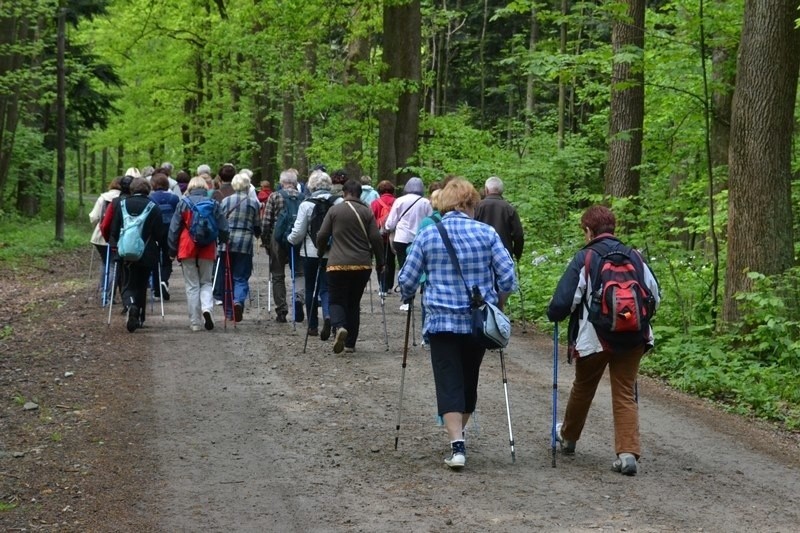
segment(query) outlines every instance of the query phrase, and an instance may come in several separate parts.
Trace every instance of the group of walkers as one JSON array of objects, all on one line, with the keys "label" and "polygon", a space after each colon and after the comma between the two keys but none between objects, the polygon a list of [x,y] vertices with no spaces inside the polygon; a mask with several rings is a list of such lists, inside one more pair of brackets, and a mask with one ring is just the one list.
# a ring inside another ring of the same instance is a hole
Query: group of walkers
[{"label": "group of walkers", "polygon": [[[250,184],[251,173],[226,163],[212,179],[208,165],[201,165],[183,189],[170,176],[173,167],[166,163],[144,176],[134,167],[114,181],[98,199],[89,219],[97,225],[91,240],[101,255],[104,273],[103,303],[110,306],[114,285],[118,286],[129,332],[144,326],[148,284],[154,295],[168,301],[173,259],[177,259],[183,272],[191,331],[212,330],[214,305],[221,305],[227,321],[242,322],[244,308],[249,299],[255,241],[267,250],[276,322],[307,321],[306,335],[333,340],[333,353],[355,353],[359,334],[361,299],[375,269],[382,303],[391,292],[399,293],[403,309],[412,320],[418,293],[421,306],[423,345],[429,346],[439,413],[451,445],[445,464],[457,470],[466,466],[465,428],[476,407],[480,368],[486,349],[474,341],[471,307],[473,293],[502,309],[511,293],[519,289],[515,261],[521,261],[524,243],[523,227],[516,209],[503,198],[503,180],[494,176],[485,181],[483,198],[469,181],[453,176],[429,185],[427,198],[423,181],[415,176],[406,182],[402,196],[395,197],[395,185],[385,179],[374,190],[369,176],[349,180],[343,170],[329,175],[323,166],[316,167],[302,185],[295,170],[284,170],[274,191],[263,181],[259,192]],[[625,247],[614,235],[616,220],[609,208],[594,205],[585,212],[580,222],[587,244],[573,258],[557,287],[546,315],[555,322],[570,318],[568,337],[570,356],[576,359],[576,374],[563,422],[553,428],[564,454],[573,454],[604,368],[610,367],[616,455],[612,468],[626,475],[636,474],[640,450],[636,388],[639,360],[654,343],[649,321],[658,303],[658,284],[639,253]],[[627,275],[638,276],[641,297],[629,297],[631,284],[618,283],[607,303],[620,306],[612,333],[599,320],[595,301],[604,299],[609,256],[624,255],[613,272],[617,283]],[[140,255],[132,260],[122,253],[129,229],[135,227],[142,244]],[[637,323],[635,335],[623,330],[631,319]],[[291,300],[286,289],[287,268],[290,278]]]}]

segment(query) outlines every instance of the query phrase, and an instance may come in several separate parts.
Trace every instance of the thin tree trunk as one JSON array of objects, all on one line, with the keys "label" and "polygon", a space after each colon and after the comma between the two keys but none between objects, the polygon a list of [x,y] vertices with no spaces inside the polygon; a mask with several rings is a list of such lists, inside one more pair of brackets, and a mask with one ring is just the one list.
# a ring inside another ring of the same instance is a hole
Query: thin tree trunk
[{"label": "thin tree trunk", "polygon": [[483,0],[483,14],[479,46],[480,85],[480,107],[479,111],[480,115],[479,127],[483,130],[485,118],[486,69],[485,56],[486,33],[488,22],[488,0]]},{"label": "thin tree trunk", "polygon": [[286,169],[294,167],[295,161],[294,147],[296,143],[295,134],[295,109],[292,92],[286,91],[283,96],[282,109],[282,140],[281,144],[282,148],[282,167]]},{"label": "thin tree trunk", "polygon": [[800,31],[795,26],[800,0],[751,0],[745,3],[744,21],[737,64],[737,78],[732,107],[729,170],[727,266],[723,318],[727,322],[734,322],[740,317],[735,295],[751,288],[748,272],[758,272],[766,275],[779,274],[794,264],[793,220],[791,198],[791,162],[794,113],[800,66]]},{"label": "thin tree trunk", "polygon": [[[535,78],[533,72],[529,69],[527,76],[526,91],[525,114],[525,136],[528,137],[531,132],[534,113],[535,100],[534,87]],[[536,5],[534,3],[531,8],[529,44],[528,53],[531,58],[536,50],[539,34]]]},{"label": "thin tree trunk", "polygon": [[[558,131],[557,135],[558,143],[558,150],[564,149],[565,127],[566,83],[563,74],[559,79],[558,114]],[[562,20],[560,24],[560,53],[563,58],[566,54],[567,34],[567,27],[566,18],[569,11],[569,5],[568,0],[561,0],[561,12]]]}]

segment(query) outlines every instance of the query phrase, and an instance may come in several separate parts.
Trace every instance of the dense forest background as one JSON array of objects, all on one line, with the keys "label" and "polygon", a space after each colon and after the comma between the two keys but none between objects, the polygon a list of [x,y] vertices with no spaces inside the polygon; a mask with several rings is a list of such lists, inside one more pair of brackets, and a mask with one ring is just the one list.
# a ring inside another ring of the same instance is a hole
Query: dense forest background
[{"label": "dense forest background", "polygon": [[[57,148],[59,144],[58,94],[65,94],[65,192],[70,213],[78,212],[128,166],[142,167],[168,161],[191,172],[201,163],[252,168],[257,179],[275,179],[282,168],[296,167],[303,176],[315,163],[401,183],[414,174],[429,183],[451,173],[465,176],[479,187],[489,175],[500,175],[527,228],[526,255],[520,266],[524,297],[512,301],[514,314],[544,324],[543,311],[566,261],[583,242],[577,221],[584,206],[605,201],[616,209],[621,237],[645,252],[660,280],[664,301],[655,321],[657,348],[646,361],[646,371],[737,411],[771,419],[791,429],[800,428],[800,290],[796,265],[800,176],[796,130],[798,72],[800,68],[800,0],[375,0],[330,2],[318,0],[19,0],[0,3],[0,216],[10,224],[58,216]],[[59,91],[59,21],[64,20],[64,91]]]}]

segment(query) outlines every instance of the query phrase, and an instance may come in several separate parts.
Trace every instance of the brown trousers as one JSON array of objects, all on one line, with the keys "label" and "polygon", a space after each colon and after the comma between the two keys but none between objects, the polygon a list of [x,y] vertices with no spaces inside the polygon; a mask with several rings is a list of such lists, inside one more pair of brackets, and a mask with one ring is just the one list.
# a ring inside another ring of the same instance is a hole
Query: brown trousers
[{"label": "brown trousers", "polygon": [[644,346],[630,351],[614,353],[600,352],[576,360],[575,377],[570,394],[562,427],[562,434],[566,440],[575,441],[579,440],[598,385],[607,365],[609,369],[615,436],[615,453],[633,453],[638,459],[641,452],[638,409],[635,393],[635,386],[640,361],[644,351]]}]

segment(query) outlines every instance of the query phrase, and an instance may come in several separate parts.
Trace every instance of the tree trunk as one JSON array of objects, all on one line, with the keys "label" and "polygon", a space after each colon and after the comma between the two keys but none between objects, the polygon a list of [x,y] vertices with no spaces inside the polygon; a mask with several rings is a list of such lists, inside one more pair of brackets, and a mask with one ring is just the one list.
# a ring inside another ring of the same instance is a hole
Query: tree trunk
[{"label": "tree trunk", "polygon": [[[13,90],[0,95],[0,211],[3,207],[6,187],[14,145],[16,130],[19,122],[20,88],[18,84]],[[22,55],[11,51],[17,43],[23,42],[27,39],[28,27],[27,20],[14,17],[0,17],[0,80],[9,73],[22,68]],[[8,53],[2,53],[8,49]]]},{"label": "tree trunk", "polygon": [[404,86],[397,99],[397,111],[385,109],[379,113],[380,124],[378,162],[379,178],[405,183],[412,174],[403,170],[417,149],[420,105],[421,61],[421,21],[420,0],[413,0],[403,5],[385,3],[383,18],[384,46],[384,57],[387,67],[382,77],[384,82],[396,79],[404,81]]},{"label": "tree trunk", "polygon": [[286,169],[294,167],[295,163],[295,155],[294,150],[296,142],[295,135],[295,107],[292,92],[286,91],[283,96],[282,109],[282,167]]},{"label": "tree trunk", "polygon": [[[348,177],[358,179],[363,173],[361,162],[363,154],[363,143],[362,130],[359,126],[364,122],[358,104],[354,103],[348,106],[345,112],[349,131],[344,135],[347,140],[343,145],[342,153],[345,164],[344,169]],[[348,48],[344,83],[346,87],[364,85],[368,82],[361,73],[359,69],[360,64],[368,61],[370,48],[368,39],[364,37],[356,37],[349,43]]]},{"label": "tree trunk", "polygon": [[746,273],[757,272],[768,275],[781,273],[794,264],[791,192],[791,157],[794,111],[800,65],[800,31],[794,27],[800,0],[750,0],[745,5],[744,21],[737,65],[737,81],[733,99],[731,125],[727,265],[723,319],[727,322],[737,321],[739,314],[734,295],[751,287]]},{"label": "tree trunk", "polygon": [[[712,117],[711,130],[712,163],[714,167],[728,165],[729,153],[731,109],[735,79],[735,71],[733,62],[736,55],[736,50],[723,47],[716,47],[712,53],[712,77],[714,89],[712,96],[712,107],[713,113]],[[718,182],[718,186],[723,185]]]},{"label": "tree trunk", "polygon": [[[605,173],[605,194],[616,197],[638,196],[640,189],[640,173],[638,169],[641,163],[642,153],[642,136],[644,113],[644,71],[643,67],[645,4],[644,0],[623,0],[628,9],[624,20],[615,20],[612,30],[612,44],[614,55],[611,92],[609,145],[608,160]],[[619,60],[619,55],[635,53],[637,57],[631,62]]]},{"label": "tree trunk", "polygon": [[[525,117],[525,136],[528,137],[531,132],[534,113],[535,100],[534,85],[535,79],[533,74],[530,70],[527,75],[526,92]],[[535,3],[531,8],[529,42],[528,54],[532,57],[535,52],[539,36],[539,30],[536,7]]]}]

